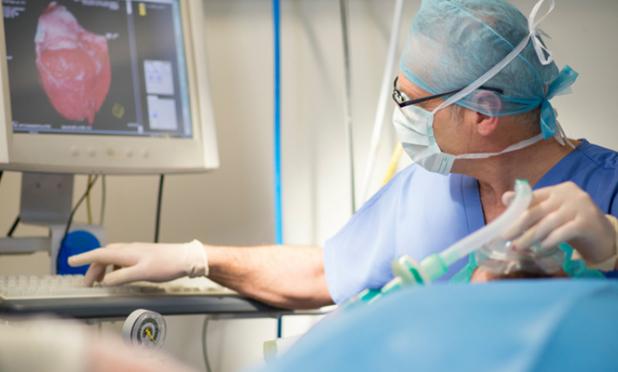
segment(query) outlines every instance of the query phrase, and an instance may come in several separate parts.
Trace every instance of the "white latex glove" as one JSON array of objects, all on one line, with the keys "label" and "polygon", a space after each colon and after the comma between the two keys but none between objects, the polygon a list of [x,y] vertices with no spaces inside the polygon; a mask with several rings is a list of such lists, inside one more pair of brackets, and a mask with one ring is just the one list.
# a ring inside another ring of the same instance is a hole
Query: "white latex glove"
[{"label": "white latex glove", "polygon": [[[616,232],[612,224],[594,202],[589,195],[572,182],[562,184],[537,190],[533,194],[533,199],[529,208],[503,236],[507,240],[512,240],[515,248],[525,250],[538,241],[543,248],[549,248],[563,242],[567,242],[575,248],[588,263],[595,264],[608,260],[616,254]],[[507,206],[515,195],[511,191],[503,195],[503,201]]]},{"label": "white latex glove", "polygon": [[[114,244],[75,256],[69,257],[69,265],[74,267],[91,264],[85,276],[86,285],[90,285],[96,281],[111,286],[142,280],[156,282],[166,282],[184,276],[195,277],[208,275],[208,258],[204,245],[196,240],[183,244],[162,244],[144,243]],[[110,265],[119,266],[119,270],[106,273],[106,269]]]}]

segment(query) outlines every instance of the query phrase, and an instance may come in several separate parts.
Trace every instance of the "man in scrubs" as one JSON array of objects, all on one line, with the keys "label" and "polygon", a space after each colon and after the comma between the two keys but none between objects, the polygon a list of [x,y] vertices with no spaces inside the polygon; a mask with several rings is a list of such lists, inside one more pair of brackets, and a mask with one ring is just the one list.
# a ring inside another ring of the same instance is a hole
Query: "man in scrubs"
[{"label": "man in scrubs", "polygon": [[[607,271],[616,270],[616,231],[618,211],[618,153],[584,141],[569,139],[561,128],[551,103],[552,97],[568,91],[578,74],[568,66],[560,70],[541,38],[538,23],[553,9],[554,1],[539,0],[528,19],[505,0],[425,0],[413,22],[394,88],[395,109],[393,122],[404,148],[414,162],[367,202],[324,247],[217,247],[194,241],[184,244],[117,244],[72,258],[69,262],[74,265],[91,264],[86,281],[114,285],[139,280],[166,281],[183,275],[198,276],[204,275],[242,294],[276,306],[291,308],[310,308],[344,301],[365,288],[380,288],[392,278],[390,266],[393,260],[405,254],[418,260],[444,249],[495,219],[507,208],[515,179],[527,179],[535,190],[532,206],[505,235],[519,249],[525,249],[536,242],[547,248],[568,241],[591,267]],[[110,264],[123,267],[106,275],[105,270]],[[465,264],[461,262],[452,268],[445,280]]]}]

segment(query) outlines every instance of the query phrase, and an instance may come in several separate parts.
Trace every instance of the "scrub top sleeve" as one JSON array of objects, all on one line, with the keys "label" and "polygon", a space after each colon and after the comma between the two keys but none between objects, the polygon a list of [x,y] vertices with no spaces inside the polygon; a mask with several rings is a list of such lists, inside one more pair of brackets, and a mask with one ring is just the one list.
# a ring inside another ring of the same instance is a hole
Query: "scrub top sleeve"
[{"label": "scrub top sleeve", "polygon": [[329,291],[335,303],[340,303],[367,288],[381,288],[386,282],[392,278],[391,264],[395,256],[396,244],[395,240],[397,224],[396,219],[400,196],[403,188],[414,171],[412,167],[401,173],[366,203],[335,236],[326,241],[324,249],[324,263],[326,279]]}]

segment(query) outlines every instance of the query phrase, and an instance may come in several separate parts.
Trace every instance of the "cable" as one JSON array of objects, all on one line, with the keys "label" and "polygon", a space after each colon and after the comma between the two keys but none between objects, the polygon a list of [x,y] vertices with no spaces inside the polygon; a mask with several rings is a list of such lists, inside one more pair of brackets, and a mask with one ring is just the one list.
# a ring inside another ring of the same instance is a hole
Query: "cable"
[{"label": "cable", "polygon": [[102,187],[101,196],[100,217],[100,225],[103,226],[105,218],[106,204],[106,197],[107,193],[106,186],[106,177],[104,174],[102,177]]},{"label": "cable", "polygon": [[281,43],[280,30],[281,26],[280,19],[280,0],[273,0],[273,23],[274,45],[274,134],[274,182],[275,242],[279,245],[283,244],[283,222],[282,199],[282,178],[281,139]]},{"label": "cable", "polygon": [[[19,224],[21,220],[20,216],[18,215],[15,219],[9,230],[7,234],[7,237],[12,237]],[[1,182],[3,175],[4,171],[0,171],[0,182]]]},{"label": "cable", "polygon": [[[282,177],[281,170],[282,166],[281,151],[281,42],[280,31],[281,27],[280,16],[280,0],[273,0],[273,24],[274,46],[274,143],[274,188],[275,220],[275,241],[277,245],[283,245],[283,221],[282,198]],[[282,333],[282,323],[280,317],[277,322],[277,337],[281,337]]]},{"label": "cable", "polygon": [[210,320],[209,316],[205,316],[203,324],[202,333],[202,348],[203,356],[206,372],[212,372],[208,355],[207,342],[207,332],[209,321]]},{"label": "cable", "polygon": [[155,229],[154,242],[157,243],[159,242],[160,230],[161,211],[162,207],[162,198],[164,185],[165,175],[161,174],[159,178],[159,184],[157,200],[156,213]]},{"label": "cable", "polygon": [[346,136],[346,142],[348,150],[350,176],[351,210],[353,215],[356,211],[356,198],[355,175],[354,144],[352,114],[351,99],[351,60],[349,44],[348,13],[347,0],[339,0],[342,31],[342,36],[344,59],[344,64],[345,86],[344,125]]},{"label": "cable", "polygon": [[[20,216],[18,214],[15,219],[8,232],[7,233],[7,237],[12,237],[19,224],[21,220]],[[1,182],[3,175],[4,171],[0,171],[0,182]]]},{"label": "cable", "polygon": [[402,146],[399,142],[393,151],[389,165],[382,184],[383,186],[390,182],[397,172],[400,161],[404,151]]},{"label": "cable", "polygon": [[20,216],[18,215],[15,219],[7,234],[7,237],[12,237],[19,224],[21,220]]},{"label": "cable", "polygon": [[68,219],[64,233],[62,239],[60,243],[60,247],[63,247],[71,227],[76,212],[86,198],[88,194],[92,188],[99,178],[99,175],[95,175],[91,182],[88,183],[86,190],[80,198],[72,210]]},{"label": "cable", "polygon": [[[92,212],[91,195],[89,191],[88,190],[86,200],[87,212],[87,216],[88,224],[92,226],[93,220]],[[92,177],[92,175],[88,175],[87,182],[88,185],[91,181]]]},{"label": "cable", "polygon": [[396,0],[389,44],[386,63],[383,76],[380,96],[376,113],[368,158],[368,163],[365,172],[362,187],[362,202],[365,202],[369,197],[369,193],[379,148],[384,125],[384,118],[392,87],[392,82],[394,71],[399,40],[404,2],[403,0]]}]

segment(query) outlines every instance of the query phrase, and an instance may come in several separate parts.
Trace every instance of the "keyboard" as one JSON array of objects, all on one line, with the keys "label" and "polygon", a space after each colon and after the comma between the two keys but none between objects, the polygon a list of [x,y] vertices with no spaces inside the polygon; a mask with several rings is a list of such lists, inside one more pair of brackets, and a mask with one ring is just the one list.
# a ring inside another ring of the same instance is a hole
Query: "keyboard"
[{"label": "keyboard", "polygon": [[85,286],[83,275],[68,275],[64,276],[56,275],[39,276],[29,275],[13,275],[11,276],[0,276],[0,301],[26,300],[65,299],[77,298],[82,299],[97,299],[115,297],[156,297],[209,296],[234,295],[236,293],[205,278],[183,278],[164,283],[138,282],[126,285],[109,287],[96,284],[92,287]]},{"label": "keyboard", "polygon": [[244,297],[205,278],[183,278],[164,283],[137,282],[130,284],[112,287],[97,285],[90,287],[84,286],[84,277],[80,275],[68,276],[49,275],[45,276],[20,275],[0,276],[0,316],[22,316],[43,314],[85,319],[124,318],[136,309],[148,309],[164,315],[187,315],[254,316],[260,314],[279,314],[280,310]]}]

